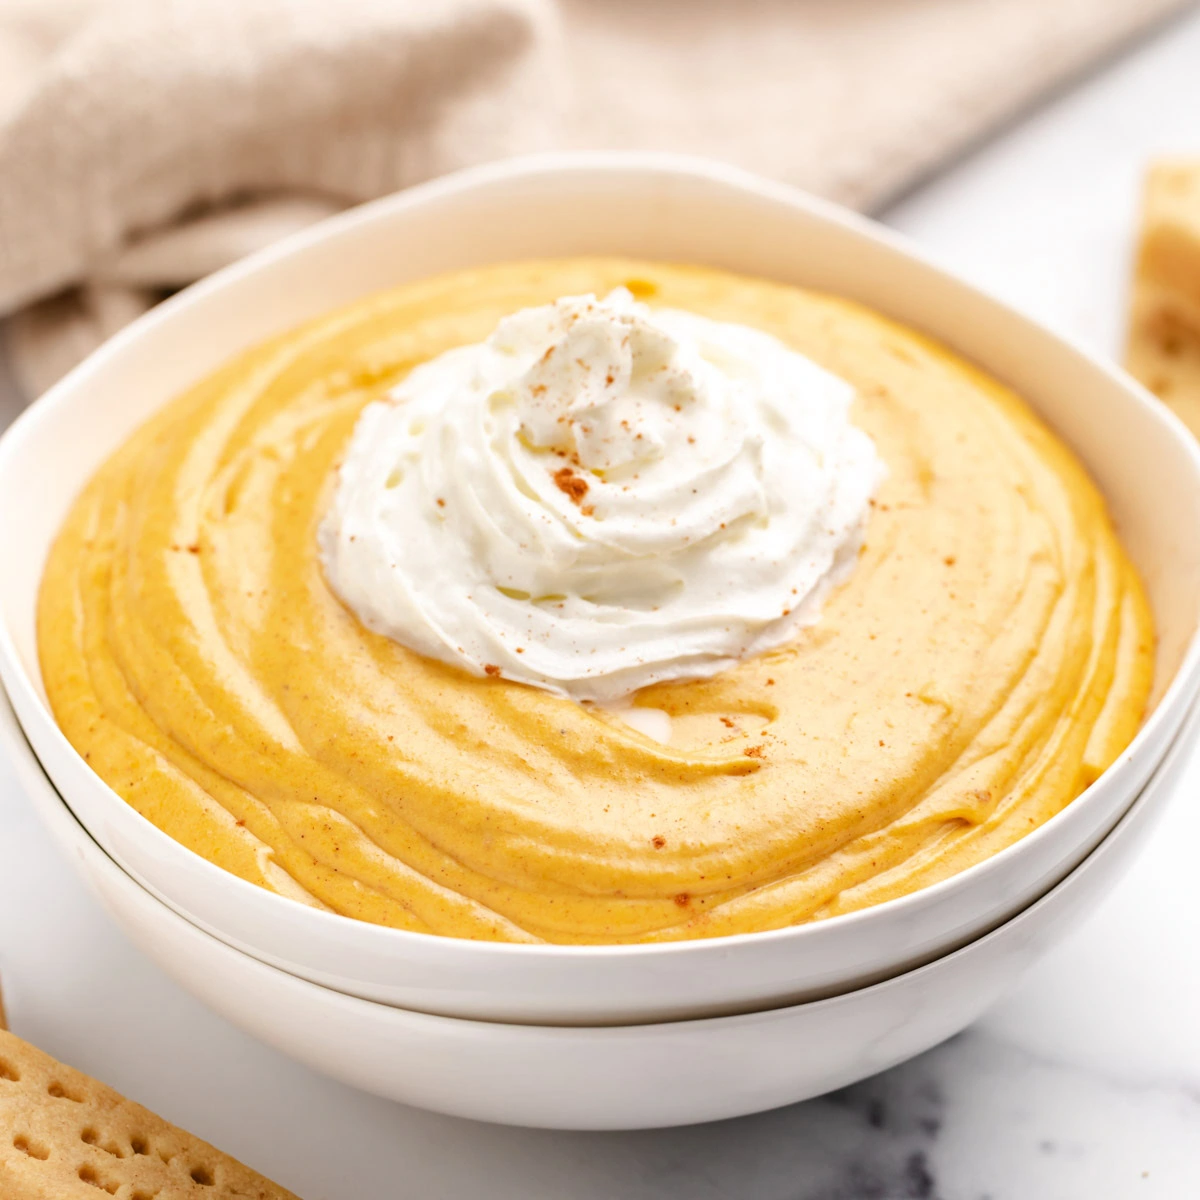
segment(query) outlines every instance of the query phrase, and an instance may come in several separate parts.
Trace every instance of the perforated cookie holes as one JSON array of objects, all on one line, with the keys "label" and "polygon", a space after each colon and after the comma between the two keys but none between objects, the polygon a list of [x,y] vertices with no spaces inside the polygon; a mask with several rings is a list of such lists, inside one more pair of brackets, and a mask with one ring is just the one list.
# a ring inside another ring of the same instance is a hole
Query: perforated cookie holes
[{"label": "perforated cookie holes", "polygon": [[48,1160],[50,1153],[49,1148],[23,1135],[17,1135],[12,1139],[14,1148],[32,1158],[42,1161]]}]

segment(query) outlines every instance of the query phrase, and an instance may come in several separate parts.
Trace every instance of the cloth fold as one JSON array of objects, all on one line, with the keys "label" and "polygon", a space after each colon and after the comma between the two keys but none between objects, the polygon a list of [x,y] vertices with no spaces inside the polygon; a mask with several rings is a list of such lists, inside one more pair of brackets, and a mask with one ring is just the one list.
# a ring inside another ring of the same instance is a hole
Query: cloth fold
[{"label": "cloth fold", "polygon": [[14,368],[26,391],[35,395],[103,339],[169,291],[336,210],[471,163],[552,148],[675,149],[727,159],[865,209],[879,203],[1053,85],[1188,0],[649,0],[44,0],[0,0],[0,314],[16,313],[6,326]]}]

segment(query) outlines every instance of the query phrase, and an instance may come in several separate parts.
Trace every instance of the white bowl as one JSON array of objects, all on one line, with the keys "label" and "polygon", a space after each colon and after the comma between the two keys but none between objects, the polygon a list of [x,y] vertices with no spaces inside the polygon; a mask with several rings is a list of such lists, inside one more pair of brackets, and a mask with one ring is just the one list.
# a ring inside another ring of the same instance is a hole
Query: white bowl
[{"label": "white bowl", "polygon": [[924,967],[876,985],[822,1001],[746,1015],[620,1027],[565,1027],[488,1023],[417,1013],[344,995],[272,968],[204,933],[144,890],[106,856],[71,814],[46,778],[0,693],[0,742],[8,746],[17,772],[50,832],[123,930],[176,981],[237,1026],[319,1071],[387,1098],[449,1114],[502,1123],[564,1129],[650,1128],[728,1118],[799,1101],[854,1082],[934,1046],[975,1020],[1025,969],[1105,895],[1137,854],[1189,758],[1200,713],[1198,707],[1135,803],[1099,847],[1072,873],[1030,908],[986,936]]},{"label": "white bowl", "polygon": [[[74,813],[105,850],[148,889],[205,930],[271,964],[354,995],[430,1012],[496,1020],[594,1024],[668,1019],[760,1009],[843,991],[903,971],[976,937],[1024,908],[1079,864],[1121,817],[1161,759],[1200,683],[1200,452],[1180,423],[1129,379],[928,262],[889,232],[834,206],[728,168],[663,156],[591,155],[529,160],[466,172],[348,212],[219,274],[167,302],[116,337],[21,416],[0,443],[0,562],[0,674],[34,749]],[[819,923],[765,933],[668,945],[582,948],[491,944],[385,929],[302,906],[231,876],[164,836],[97,778],[60,733],[47,707],[36,655],[35,599],[47,548],[80,484],[143,419],[184,387],[245,345],[366,293],[440,271],[498,260],[605,252],[704,263],[846,294],[932,334],[1019,389],[1082,456],[1107,496],[1122,536],[1145,579],[1160,632],[1155,710],[1126,752],[1085,794],[1024,840],[958,876],[896,901]]]}]

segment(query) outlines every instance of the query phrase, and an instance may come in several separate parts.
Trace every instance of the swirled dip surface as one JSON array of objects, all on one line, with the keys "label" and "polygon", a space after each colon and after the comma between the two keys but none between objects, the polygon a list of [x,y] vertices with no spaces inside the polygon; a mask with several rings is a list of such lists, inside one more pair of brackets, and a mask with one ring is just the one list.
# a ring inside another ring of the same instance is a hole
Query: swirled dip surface
[{"label": "swirled dip surface", "polygon": [[[60,726],[102,779],[174,838],[246,879],[351,916],[413,930],[491,939],[611,942],[711,936],[823,918],[915,890],[1004,848],[1068,804],[1126,745],[1140,722],[1151,682],[1153,631],[1140,585],[1113,532],[1101,497],[1074,458],[1011,392],[912,332],[842,300],[708,270],[604,259],[497,266],[407,286],[320,319],[244,354],[164,408],[101,469],[77,501],[49,558],[40,598],[39,637],[44,681]],[[656,684],[634,694],[634,706],[670,715],[670,741],[655,742],[609,712],[538,688],[457,668],[369,630],[334,594],[323,571],[317,536],[359,416],[426,362],[451,349],[483,342],[506,316],[569,296],[608,294],[623,285],[648,306],[760,329],[854,387],[851,415],[886,465],[853,572],[825,598],[819,622],[709,678]]]},{"label": "swirled dip surface", "polygon": [[622,288],[602,302],[591,296],[568,298],[506,317],[487,341],[451,350],[413,370],[388,399],[364,411],[342,463],[333,503],[320,528],[326,576],[336,593],[368,627],[420,652],[476,673],[525,682],[582,700],[613,701],[657,681],[714,675],[743,657],[784,643],[814,620],[828,588],[854,564],[881,465],[871,442],[848,418],[854,389],[764,332],[679,311],[653,312]]}]

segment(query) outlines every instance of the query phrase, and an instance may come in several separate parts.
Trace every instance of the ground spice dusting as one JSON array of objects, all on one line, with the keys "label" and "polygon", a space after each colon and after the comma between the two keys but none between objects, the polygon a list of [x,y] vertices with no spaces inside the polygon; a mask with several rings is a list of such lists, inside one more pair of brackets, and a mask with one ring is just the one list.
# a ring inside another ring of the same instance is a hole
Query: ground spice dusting
[{"label": "ground spice dusting", "polygon": [[557,487],[563,492],[576,504],[581,504],[583,498],[589,490],[589,486],[586,480],[575,474],[571,467],[565,466],[554,473],[553,477]]}]

